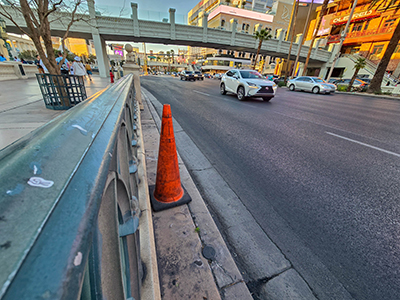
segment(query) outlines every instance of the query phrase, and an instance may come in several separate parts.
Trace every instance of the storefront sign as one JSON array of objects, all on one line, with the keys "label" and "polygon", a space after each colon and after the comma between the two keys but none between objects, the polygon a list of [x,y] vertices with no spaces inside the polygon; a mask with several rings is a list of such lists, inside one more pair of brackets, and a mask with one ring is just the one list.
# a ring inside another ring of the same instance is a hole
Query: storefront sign
[{"label": "storefront sign", "polygon": [[320,27],[318,31],[317,36],[320,36],[329,34],[331,30],[331,23],[334,16],[335,15],[331,14],[329,15],[325,15],[322,19]]},{"label": "storefront sign", "polygon": [[[373,10],[369,10],[367,11],[366,11],[354,13],[351,20],[354,21],[358,19],[369,18],[370,18],[376,15],[376,12]],[[345,15],[347,16],[337,17],[332,20],[332,24],[344,23],[348,21],[349,17],[349,15]]]}]

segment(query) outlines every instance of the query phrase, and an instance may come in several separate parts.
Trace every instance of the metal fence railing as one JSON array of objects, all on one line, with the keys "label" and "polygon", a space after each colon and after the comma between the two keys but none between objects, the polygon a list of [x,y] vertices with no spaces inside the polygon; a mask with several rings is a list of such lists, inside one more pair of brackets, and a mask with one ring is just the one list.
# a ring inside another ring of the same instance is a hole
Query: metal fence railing
[{"label": "metal fence railing", "polygon": [[135,94],[132,75],[127,75],[110,88],[93,96],[11,145],[0,151],[0,299],[9,300],[14,299],[139,299],[143,274],[139,248],[138,165],[136,156],[137,138],[140,134],[137,124]]}]

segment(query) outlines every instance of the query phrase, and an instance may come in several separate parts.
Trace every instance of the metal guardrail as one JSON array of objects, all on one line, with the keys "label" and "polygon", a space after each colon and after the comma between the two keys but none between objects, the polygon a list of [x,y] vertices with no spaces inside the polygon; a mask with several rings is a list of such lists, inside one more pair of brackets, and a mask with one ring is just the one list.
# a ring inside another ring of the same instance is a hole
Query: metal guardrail
[{"label": "metal guardrail", "polygon": [[140,126],[135,125],[137,107],[132,75],[127,75],[111,87],[94,95],[49,123],[0,151],[0,299],[119,299],[140,299],[140,291],[143,274],[139,251],[138,169],[136,142]]}]

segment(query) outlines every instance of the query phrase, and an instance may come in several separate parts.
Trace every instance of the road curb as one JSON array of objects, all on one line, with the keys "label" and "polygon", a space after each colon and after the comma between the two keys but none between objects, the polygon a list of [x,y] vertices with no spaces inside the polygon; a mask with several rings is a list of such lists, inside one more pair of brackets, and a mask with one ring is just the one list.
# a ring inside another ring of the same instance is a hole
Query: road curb
[{"label": "road curb", "polygon": [[[234,299],[249,300],[253,299],[223,239],[202,198],[178,152],[182,183],[192,198],[192,202],[187,205],[189,209],[192,219],[198,231],[203,250],[208,246],[215,250],[214,258],[209,261],[209,267],[212,271],[214,281],[222,299]],[[142,87],[143,98],[146,102],[151,112],[155,123],[160,131],[160,119],[157,111],[161,112],[162,106],[154,96]],[[181,136],[185,134],[178,124],[174,121],[175,135],[177,140],[182,138]],[[236,298],[231,297],[235,295]]]}]

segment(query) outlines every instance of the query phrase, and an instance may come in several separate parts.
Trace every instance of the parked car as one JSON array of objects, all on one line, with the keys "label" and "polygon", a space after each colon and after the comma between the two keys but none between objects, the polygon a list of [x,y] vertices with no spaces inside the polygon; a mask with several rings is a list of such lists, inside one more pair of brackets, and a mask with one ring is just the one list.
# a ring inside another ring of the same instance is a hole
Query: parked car
[{"label": "parked car", "polygon": [[274,78],[273,81],[275,84],[279,85],[279,83],[281,83],[285,81],[285,77],[277,77],[279,78]]},{"label": "parked car", "polygon": [[314,94],[323,93],[327,94],[334,93],[336,90],[336,86],[323,80],[322,78],[316,77],[305,76],[301,76],[293,79],[290,79],[287,83],[287,87],[292,91],[298,90],[303,91],[310,91],[314,93]]},{"label": "parked car", "polygon": [[183,80],[188,81],[193,80],[193,81],[195,80],[194,73],[193,71],[189,71],[185,70],[180,73],[180,79]]},{"label": "parked car", "polygon": [[207,73],[205,73],[204,76],[206,78],[213,78],[213,76],[211,74]]},{"label": "parked car", "polygon": [[217,79],[221,80],[222,76],[221,74],[217,73],[213,75],[215,76],[212,78]]},{"label": "parked car", "polygon": [[255,71],[251,70],[245,70],[231,69],[223,75],[221,80],[220,87],[220,93],[223,95],[229,92],[236,94],[239,101],[246,100],[246,97],[260,97],[267,102],[271,100],[275,95],[277,85],[273,82],[266,79],[259,73]]},{"label": "parked car", "polygon": [[171,75],[175,77],[178,77],[179,76],[177,72],[172,72]]},{"label": "parked car", "polygon": [[204,80],[204,76],[201,71],[194,71],[194,78],[197,80]]},{"label": "parked car", "polygon": [[[367,89],[369,85],[370,84],[360,79],[355,79],[352,86],[352,91],[363,91]],[[335,82],[335,83],[337,87],[342,86],[348,86],[350,83],[351,79],[340,79]]]}]

